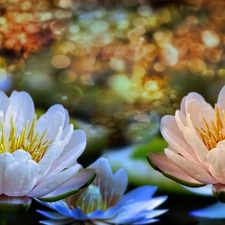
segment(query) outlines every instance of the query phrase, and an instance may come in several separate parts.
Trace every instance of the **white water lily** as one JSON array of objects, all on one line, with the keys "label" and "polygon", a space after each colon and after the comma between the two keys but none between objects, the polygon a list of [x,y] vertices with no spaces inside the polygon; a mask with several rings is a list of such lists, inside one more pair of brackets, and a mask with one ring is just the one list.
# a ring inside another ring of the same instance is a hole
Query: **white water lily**
[{"label": "white water lily", "polygon": [[124,224],[150,224],[159,220],[155,218],[168,210],[155,210],[155,208],[165,201],[167,197],[166,196],[152,197],[156,191],[157,187],[153,186],[144,186],[131,191],[123,196],[128,184],[128,178],[124,169],[120,169],[114,174],[113,174],[110,166],[108,160],[104,158],[101,158],[88,167],[96,170],[97,175],[94,181],[88,187],[83,189],[78,193],[62,200],[55,202],[39,202],[57,211],[58,212],[51,212],[40,210],[37,211],[50,219],[41,221],[39,222],[46,225],[61,225],[70,223],[75,224],[95,225]]},{"label": "white water lily", "polygon": [[38,119],[35,114],[34,104],[29,94],[25,92],[18,92],[14,91],[9,98],[2,92],[0,92],[0,186],[0,211],[13,212],[28,208],[33,197],[48,201],[57,200],[75,192],[89,181],[88,180],[93,176],[93,171],[81,169],[81,165],[77,163],[77,159],[84,150],[86,143],[86,135],[84,131],[80,130],[74,130],[72,124],[69,124],[69,116],[67,110],[60,105],[55,105],[49,108],[47,112]]}]

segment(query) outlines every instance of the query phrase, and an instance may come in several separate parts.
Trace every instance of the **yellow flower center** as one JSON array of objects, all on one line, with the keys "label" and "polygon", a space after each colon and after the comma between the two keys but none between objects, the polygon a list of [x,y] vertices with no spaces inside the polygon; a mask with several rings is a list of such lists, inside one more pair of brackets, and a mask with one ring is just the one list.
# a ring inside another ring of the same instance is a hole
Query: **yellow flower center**
[{"label": "yellow flower center", "polygon": [[217,143],[223,140],[225,140],[225,126],[224,128],[225,122],[225,114],[224,110],[222,115],[223,117],[223,123],[222,121],[218,107],[216,107],[215,110],[216,119],[214,123],[211,119],[210,122],[207,122],[204,117],[203,119],[205,127],[206,128],[196,128],[202,139],[206,147],[210,150],[216,147]]},{"label": "yellow flower center", "polygon": [[8,138],[6,137],[5,126],[3,119],[0,122],[1,135],[0,136],[0,154],[6,152],[12,153],[17,150],[22,149],[30,154],[33,160],[37,162],[39,162],[49,147],[52,142],[48,140],[44,140],[45,135],[46,137],[47,129],[41,136],[39,131],[35,135],[35,129],[37,118],[36,120],[36,117],[32,120],[30,128],[28,129],[29,124],[29,120],[26,124],[19,135],[17,137],[16,129],[17,129],[12,117],[10,122],[10,126]]},{"label": "yellow flower center", "polygon": [[78,208],[79,208],[86,214],[90,213],[98,209],[100,209],[104,211],[108,208],[106,201],[105,202],[100,191],[99,187],[96,186],[91,184],[86,188],[80,191],[76,194],[72,196],[71,196],[66,200],[68,204],[71,209]]}]

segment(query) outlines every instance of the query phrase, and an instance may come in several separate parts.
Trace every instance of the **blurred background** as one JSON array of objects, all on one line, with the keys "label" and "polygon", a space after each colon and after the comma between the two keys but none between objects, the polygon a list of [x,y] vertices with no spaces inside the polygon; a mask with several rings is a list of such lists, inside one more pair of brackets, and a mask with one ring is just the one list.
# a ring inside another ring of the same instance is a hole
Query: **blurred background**
[{"label": "blurred background", "polygon": [[[220,90],[225,85],[225,25],[225,0],[119,0],[0,0],[0,89],[10,95],[13,90],[28,92],[34,100],[38,115],[42,114],[53,104],[62,104],[68,110],[75,128],[85,130],[88,138],[87,148],[79,160],[85,167],[89,165],[99,157],[103,155],[108,158],[114,171],[122,167],[126,169],[129,176],[129,190],[142,185],[158,185],[158,195],[169,195],[168,201],[161,207],[170,209],[168,213],[162,216],[161,224],[169,221],[173,224],[221,224],[225,221],[199,220],[188,216],[189,211],[216,202],[215,198],[193,194],[185,189],[180,185],[166,178],[151,168],[146,159],[146,154],[151,151],[163,151],[167,144],[160,135],[160,120],[163,115],[173,115],[180,105],[181,99],[190,92],[194,91],[202,94],[207,101],[214,105]],[[9,224],[37,224],[41,216],[36,214],[36,207],[44,207],[34,203],[28,215],[10,219]]]}]

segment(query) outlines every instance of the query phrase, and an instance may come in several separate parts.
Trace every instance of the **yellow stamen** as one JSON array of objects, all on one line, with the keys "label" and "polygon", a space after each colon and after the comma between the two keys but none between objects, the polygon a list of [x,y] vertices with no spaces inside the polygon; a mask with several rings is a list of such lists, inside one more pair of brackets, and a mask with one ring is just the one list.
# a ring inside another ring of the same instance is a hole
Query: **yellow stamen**
[{"label": "yellow stamen", "polygon": [[108,206],[106,201],[104,201],[104,200],[99,187],[96,186],[91,184],[86,188],[83,189],[76,194],[71,196],[66,199],[66,201],[71,209],[78,208],[78,207],[86,214],[90,213],[98,209],[100,209],[104,211],[111,206]]},{"label": "yellow stamen", "polygon": [[28,128],[29,126],[29,122],[26,123],[26,124],[19,135],[17,135],[16,130],[17,132],[16,126],[12,118],[10,121],[10,126],[9,135],[7,139],[5,128],[5,126],[2,115],[1,117],[1,123],[0,127],[1,131],[0,142],[0,153],[7,152],[12,153],[18,149],[22,149],[26,151],[31,155],[32,159],[38,162],[39,162],[53,141],[49,140],[44,140],[45,136],[46,136],[47,130],[40,136],[39,132],[35,133],[36,117],[32,120],[30,128]]},{"label": "yellow stamen", "polygon": [[209,150],[210,150],[216,147],[217,143],[223,140],[225,140],[225,132],[224,134],[225,128],[225,112],[223,111],[222,113],[223,117],[223,121],[222,121],[218,107],[216,107],[215,110],[215,114],[216,118],[215,123],[211,120],[210,119],[209,124],[203,117],[203,123],[204,121],[205,128],[196,128],[203,142],[208,149]]}]

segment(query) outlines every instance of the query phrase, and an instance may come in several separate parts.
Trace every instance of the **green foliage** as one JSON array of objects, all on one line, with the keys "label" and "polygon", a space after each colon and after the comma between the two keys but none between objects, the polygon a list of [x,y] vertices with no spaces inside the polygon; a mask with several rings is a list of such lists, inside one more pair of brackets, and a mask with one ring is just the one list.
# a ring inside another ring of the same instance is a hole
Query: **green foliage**
[{"label": "green foliage", "polygon": [[157,136],[151,140],[151,141],[144,145],[137,146],[132,155],[133,160],[134,159],[141,159],[146,160],[146,154],[150,152],[161,152],[166,148],[168,144],[167,143],[162,137],[158,136]]}]

